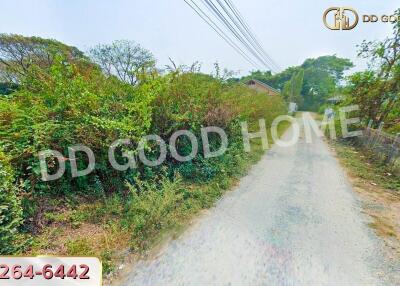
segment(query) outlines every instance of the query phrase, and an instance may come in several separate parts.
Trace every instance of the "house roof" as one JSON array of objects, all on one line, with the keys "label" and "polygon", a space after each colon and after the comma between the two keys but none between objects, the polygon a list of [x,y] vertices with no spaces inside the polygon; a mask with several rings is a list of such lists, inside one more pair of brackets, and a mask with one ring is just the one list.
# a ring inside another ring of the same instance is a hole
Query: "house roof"
[{"label": "house roof", "polygon": [[274,88],[263,82],[256,79],[252,79],[248,81],[247,84],[251,83],[252,82],[256,83],[263,86],[264,87],[277,93],[280,93],[280,91]]}]

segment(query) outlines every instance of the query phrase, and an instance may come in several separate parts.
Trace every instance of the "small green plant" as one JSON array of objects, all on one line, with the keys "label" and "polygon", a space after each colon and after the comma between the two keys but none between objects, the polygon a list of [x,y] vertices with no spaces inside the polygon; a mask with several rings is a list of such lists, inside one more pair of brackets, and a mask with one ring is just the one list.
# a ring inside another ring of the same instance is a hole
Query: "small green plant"
[{"label": "small green plant", "polygon": [[94,251],[88,238],[83,238],[81,239],[71,240],[66,243],[66,246],[68,255],[73,256],[89,256],[94,255]]},{"label": "small green plant", "polygon": [[152,242],[148,240],[157,232],[171,226],[176,223],[175,217],[176,213],[175,210],[179,209],[183,202],[184,190],[180,180],[176,179],[172,181],[165,177],[160,177],[157,182],[137,182],[136,186],[128,184],[130,191],[130,197],[126,204],[126,210],[124,214],[123,226],[132,230],[132,248],[144,248]]},{"label": "small green plant", "polygon": [[101,257],[100,258],[102,263],[103,273],[103,274],[107,274],[113,272],[115,269],[115,265],[113,262],[113,257],[111,251],[107,250],[105,250],[101,253]]}]

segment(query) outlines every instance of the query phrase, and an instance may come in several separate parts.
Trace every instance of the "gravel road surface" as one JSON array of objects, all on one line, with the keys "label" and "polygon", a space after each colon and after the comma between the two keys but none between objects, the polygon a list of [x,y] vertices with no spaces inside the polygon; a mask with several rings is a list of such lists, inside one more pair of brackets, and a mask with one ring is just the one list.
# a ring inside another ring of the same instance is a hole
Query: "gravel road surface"
[{"label": "gravel road surface", "polygon": [[[322,139],[314,137],[312,143],[305,143],[302,127],[301,138],[296,145],[289,147],[274,146],[250,171],[233,191],[228,193],[210,210],[197,221],[179,238],[171,242],[155,257],[150,260],[137,263],[127,278],[121,285],[126,286],[149,285],[153,286],[178,285],[294,285],[315,286],[319,285],[352,286],[384,285],[381,279],[376,279],[378,272],[380,242],[368,227],[366,219],[361,213],[361,208],[341,168]],[[284,138],[290,138],[292,129],[285,133]]]}]

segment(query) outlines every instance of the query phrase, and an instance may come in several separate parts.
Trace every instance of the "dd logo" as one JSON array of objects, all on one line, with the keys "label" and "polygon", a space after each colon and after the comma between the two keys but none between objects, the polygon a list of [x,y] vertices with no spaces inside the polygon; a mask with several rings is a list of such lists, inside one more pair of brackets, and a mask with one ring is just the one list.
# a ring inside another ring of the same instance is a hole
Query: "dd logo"
[{"label": "dd logo", "polygon": [[[353,9],[349,7],[331,7],[324,12],[323,19],[324,23],[326,27],[332,30],[350,30],[354,28],[358,24],[359,18],[357,12]],[[352,17],[349,16],[352,15]]]}]

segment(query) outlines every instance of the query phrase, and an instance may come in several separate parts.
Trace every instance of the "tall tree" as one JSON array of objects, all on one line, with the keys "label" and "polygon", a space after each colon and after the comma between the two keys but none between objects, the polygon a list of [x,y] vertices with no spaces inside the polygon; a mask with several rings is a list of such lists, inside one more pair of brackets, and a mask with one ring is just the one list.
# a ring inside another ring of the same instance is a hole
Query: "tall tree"
[{"label": "tall tree", "polygon": [[328,73],[331,76],[335,79],[335,82],[339,82],[343,79],[344,71],[352,67],[353,67],[353,63],[348,59],[340,58],[335,55],[329,56],[322,56],[315,59],[308,59],[300,66],[304,69],[313,69]]},{"label": "tall tree", "polygon": [[56,56],[59,55],[68,61],[77,63],[82,60],[86,60],[86,58],[81,51],[74,47],[66,45],[58,41],[50,39],[45,39],[38,37],[29,37],[13,34],[0,34],[0,81],[9,85],[10,83],[18,84],[22,78],[26,76],[32,66],[38,66],[43,69],[49,68],[53,63]]},{"label": "tall tree", "polygon": [[284,84],[282,92],[283,97],[289,102],[294,102],[298,104],[298,105],[302,105],[303,103],[303,99],[301,94],[303,86],[304,72],[303,68],[302,70],[301,68],[298,72],[292,75],[291,79]]},{"label": "tall tree", "polygon": [[304,82],[302,92],[304,100],[303,107],[304,109],[316,111],[325,103],[328,98],[334,94],[338,83],[335,80],[327,71],[316,69],[311,67],[304,70]]},{"label": "tall tree", "polygon": [[136,84],[138,80],[137,74],[142,69],[146,69],[153,68],[155,64],[155,60],[151,52],[143,48],[139,45],[131,41],[123,40],[113,41],[113,44],[107,44],[99,45],[91,49],[90,52],[91,57],[102,69],[105,74],[109,76],[116,76],[121,80],[132,85]]},{"label": "tall tree", "polygon": [[[360,46],[359,56],[366,58],[370,60],[369,70],[356,73],[350,77],[349,95],[348,101],[359,105],[366,120],[372,119],[377,126],[383,122],[390,125],[399,124],[398,119],[400,115],[400,22],[393,23],[393,31],[392,35],[381,41],[364,41]],[[400,9],[394,13],[400,17]]]}]

